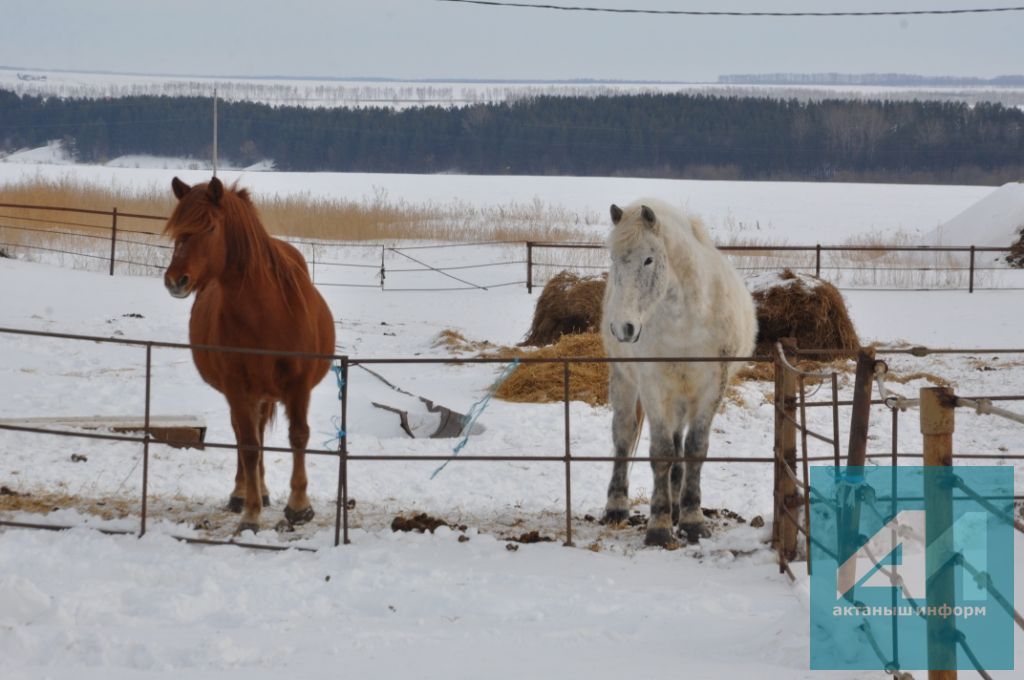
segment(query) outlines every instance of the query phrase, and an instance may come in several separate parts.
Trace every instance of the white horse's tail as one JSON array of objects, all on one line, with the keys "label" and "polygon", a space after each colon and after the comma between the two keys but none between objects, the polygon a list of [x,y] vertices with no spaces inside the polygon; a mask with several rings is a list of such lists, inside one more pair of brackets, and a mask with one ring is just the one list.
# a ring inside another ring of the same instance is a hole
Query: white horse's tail
[{"label": "white horse's tail", "polygon": [[640,444],[640,433],[643,429],[643,406],[639,399],[637,399],[637,433],[633,437],[633,444],[630,448],[630,468],[626,473],[628,479],[629,477],[629,473],[633,471],[633,458],[637,453],[637,448]]}]

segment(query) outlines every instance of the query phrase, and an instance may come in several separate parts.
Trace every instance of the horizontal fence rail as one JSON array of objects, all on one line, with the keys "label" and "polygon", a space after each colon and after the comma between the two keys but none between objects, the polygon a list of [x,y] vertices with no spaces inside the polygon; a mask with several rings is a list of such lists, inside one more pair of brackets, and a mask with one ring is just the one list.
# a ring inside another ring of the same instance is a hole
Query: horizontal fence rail
[{"label": "horizontal fence rail", "polygon": [[[523,286],[530,292],[558,270],[599,272],[607,270],[606,263],[593,261],[587,254],[602,251],[606,245],[592,242],[490,241],[430,245],[412,244],[398,247],[376,243],[287,239],[305,252],[315,284],[330,287],[376,289],[391,292],[481,291]],[[737,258],[734,264],[740,271],[757,272],[779,271],[786,268],[828,279],[845,289],[870,290],[1024,290],[1024,275],[1018,281],[987,284],[977,277],[989,278],[1013,270],[976,261],[978,255],[1011,254],[1012,247],[925,245],[724,245],[718,249]],[[156,274],[166,266],[171,248],[158,229],[126,229],[124,221],[166,222],[167,216],[109,210],[0,202],[0,250],[34,252],[52,258],[65,257],[91,261],[106,261],[108,274],[115,275],[120,264],[122,273]],[[430,250],[473,246],[500,246],[522,253],[492,261],[462,262],[448,266],[431,262]],[[935,256],[936,262],[833,262],[831,256],[862,256],[869,259],[893,254]],[[337,261],[325,256],[324,251],[340,247],[365,249],[380,256],[362,261]],[[403,284],[388,279],[395,276],[431,276],[434,283]],[[509,273],[496,282],[474,280],[479,274],[498,269]],[[544,252],[579,253],[579,257],[566,257],[559,261],[546,261],[536,257]],[[79,247],[64,247],[45,241],[48,235],[79,243]],[[772,259],[787,254],[806,256],[814,254],[812,259],[785,262]],[[766,257],[768,262],[751,266],[743,260],[750,257]],[[99,218],[97,224],[65,217],[72,215]],[[331,270],[340,273],[350,271],[350,276],[325,275]],[[109,241],[108,249],[96,248],[99,241]],[[846,275],[859,278],[848,284],[844,279]],[[118,254],[127,247],[131,255]],[[938,261],[939,257],[962,259]],[[409,251],[421,251],[415,257]]]},{"label": "horizontal fence rail", "polygon": [[[158,348],[295,357],[335,362],[343,376],[339,396],[341,430],[337,449],[309,448],[306,453],[338,459],[338,494],[335,501],[335,545],[349,542],[348,468],[349,462],[537,462],[563,464],[566,483],[566,545],[572,545],[571,473],[573,463],[607,463],[616,461],[615,455],[582,455],[572,452],[569,385],[571,365],[593,363],[768,362],[769,358],[761,356],[737,357],[689,357],[618,359],[599,357],[541,359],[525,357],[518,360],[523,364],[562,364],[563,370],[564,447],[561,452],[542,455],[472,455],[384,452],[369,454],[348,451],[348,371],[352,366],[390,364],[421,365],[481,364],[488,365],[509,364],[507,359],[487,357],[461,359],[450,357],[424,358],[356,358],[341,354],[319,354],[95,336],[0,327],[0,335],[5,335],[137,347],[145,351],[145,424],[142,435],[75,431],[45,427],[0,423],[0,430],[44,436],[52,436],[135,444],[143,447],[143,471],[139,535],[144,535],[148,513],[148,495],[149,446],[155,441],[149,432],[153,350]],[[708,456],[702,460],[711,463],[773,464],[791,485],[790,498],[777,496],[777,527],[788,525],[811,541],[805,521],[801,523],[796,513],[806,502],[801,490],[807,490],[807,465],[815,462],[836,464],[838,457],[838,410],[840,405],[834,372],[827,374],[832,378],[833,396],[831,402],[806,402],[804,378],[820,375],[797,370],[783,357],[775,359],[776,365],[795,377],[799,389],[776,400],[776,414],[794,434],[801,433],[802,444],[797,455],[796,442],[776,450],[773,456],[756,455]],[[808,430],[805,408],[812,405],[829,406],[833,409],[833,432],[829,436]],[[175,537],[186,541],[211,545],[229,544],[276,549],[287,547],[188,537]],[[807,437],[821,440],[834,450],[831,455],[810,455]],[[893,453],[867,453],[866,458],[891,457],[895,464],[897,457],[896,420],[893,416]],[[1024,455],[1000,454],[963,454],[960,458],[1024,459]],[[690,458],[637,456],[631,459],[637,462],[680,462]],[[788,562],[796,557],[795,544],[791,542],[784,560],[780,552],[780,569],[792,575]],[[205,447],[216,450],[238,451],[238,444],[226,442],[204,442]],[[21,522],[0,521],[1,526],[56,529],[67,528]],[[263,452],[291,454],[292,448],[263,446]],[[979,397],[974,399],[1008,400],[1020,397]],[[899,457],[914,458],[921,454],[899,453]]]}]

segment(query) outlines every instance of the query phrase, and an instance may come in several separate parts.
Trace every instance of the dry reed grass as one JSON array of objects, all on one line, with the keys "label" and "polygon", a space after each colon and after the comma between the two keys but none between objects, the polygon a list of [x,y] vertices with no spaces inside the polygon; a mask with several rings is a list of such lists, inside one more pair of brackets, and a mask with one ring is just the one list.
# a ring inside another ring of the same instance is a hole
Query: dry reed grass
[{"label": "dry reed grass", "polygon": [[[393,200],[382,190],[373,196],[358,200],[330,199],[308,195],[271,195],[254,193],[253,197],[264,223],[272,234],[289,238],[340,241],[379,242],[396,240],[487,241],[520,241],[529,240],[566,241],[584,239],[583,227],[597,219],[593,216],[581,216],[562,207],[538,200],[483,207],[460,201],[445,203],[413,203],[403,200]],[[57,181],[36,179],[0,186],[0,202],[80,208],[109,211],[115,206],[122,212],[166,216],[173,210],[174,200],[169,188],[140,191],[123,187],[100,187],[65,178]],[[108,231],[112,220],[108,216],[7,209],[0,209],[0,223],[46,229],[48,225],[60,224],[94,233],[89,226]],[[163,229],[163,220],[140,220],[120,217],[118,228],[158,233]],[[45,234],[24,232],[15,237],[11,228],[3,240],[46,238]]]}]

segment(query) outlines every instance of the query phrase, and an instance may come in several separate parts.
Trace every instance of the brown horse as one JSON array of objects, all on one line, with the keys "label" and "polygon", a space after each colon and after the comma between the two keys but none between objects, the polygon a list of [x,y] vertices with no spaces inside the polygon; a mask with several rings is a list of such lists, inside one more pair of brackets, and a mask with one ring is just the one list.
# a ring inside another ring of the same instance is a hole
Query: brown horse
[{"label": "brown horse", "polygon": [[[195,292],[188,333],[192,344],[333,355],[335,335],[331,312],[310,279],[304,258],[292,245],[271,237],[262,225],[246,190],[227,188],[217,179],[191,187],[175,177],[171,184],[178,203],[163,232],[174,239],[174,255],[163,280],[172,297],[183,298]],[[261,506],[270,504],[265,480],[262,451],[265,427],[272,419],[278,402],[283,403],[289,422],[289,440],[293,455],[291,492],[283,514],[290,524],[307,523],[314,515],[308,496],[304,456],[309,437],[307,417],[311,391],[330,369],[330,360],[192,349],[193,360],[201,377],[227,398],[238,448],[235,485],[227,507],[243,514],[237,531],[258,531]]]}]

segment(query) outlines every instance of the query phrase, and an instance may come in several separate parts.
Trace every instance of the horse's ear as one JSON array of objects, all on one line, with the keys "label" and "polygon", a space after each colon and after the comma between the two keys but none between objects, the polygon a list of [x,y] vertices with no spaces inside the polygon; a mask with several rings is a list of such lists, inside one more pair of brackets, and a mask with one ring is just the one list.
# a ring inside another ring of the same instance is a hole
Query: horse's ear
[{"label": "horse's ear", "polygon": [[646,226],[650,228],[654,228],[656,221],[656,217],[654,211],[649,207],[645,205],[641,205],[641,216]]},{"label": "horse's ear", "polygon": [[216,205],[219,204],[224,192],[224,188],[222,183],[217,177],[213,177],[208,184],[207,188],[207,192],[212,203]]},{"label": "horse's ear", "polygon": [[613,203],[610,207],[610,212],[613,225],[618,225],[622,218],[623,214],[623,210],[618,206]]},{"label": "horse's ear", "polygon": [[177,177],[174,177],[172,181],[172,190],[177,199],[180,200],[192,189],[189,185],[185,183]]}]

